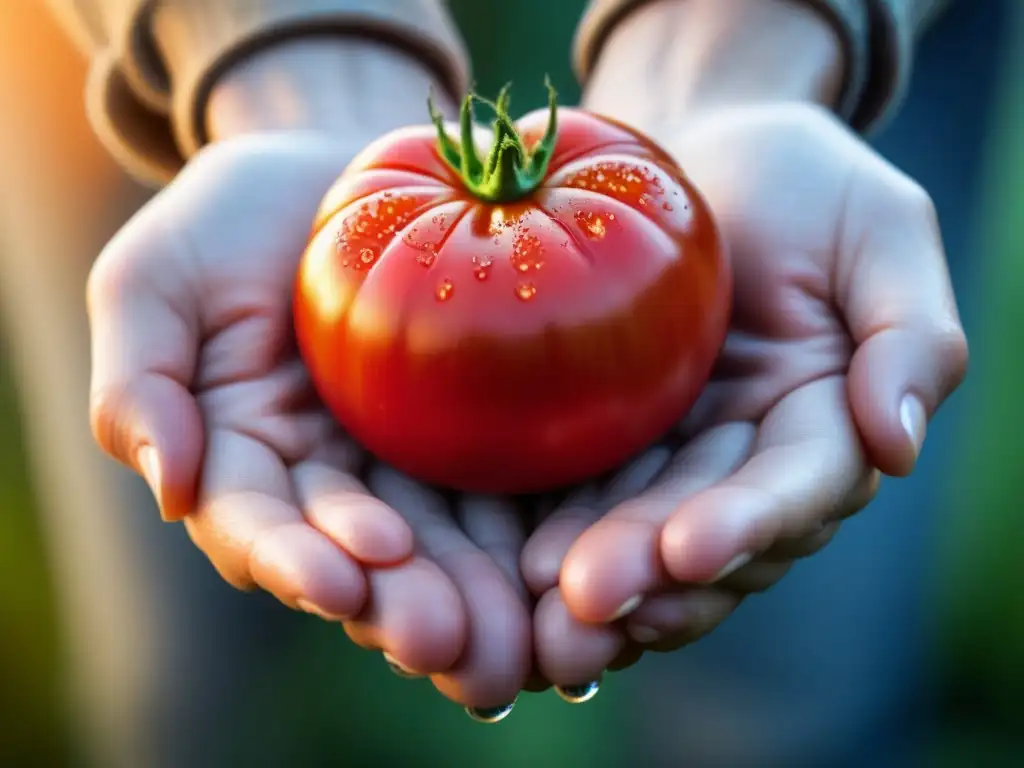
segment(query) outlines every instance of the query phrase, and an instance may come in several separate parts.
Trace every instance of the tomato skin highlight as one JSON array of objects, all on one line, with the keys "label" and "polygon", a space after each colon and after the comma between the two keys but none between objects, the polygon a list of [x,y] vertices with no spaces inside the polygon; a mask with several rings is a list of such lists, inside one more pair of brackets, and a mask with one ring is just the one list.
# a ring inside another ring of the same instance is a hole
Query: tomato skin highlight
[{"label": "tomato skin highlight", "polygon": [[[618,466],[662,436],[688,412],[705,385],[725,337],[730,311],[731,273],[721,236],[705,201],[665,152],[630,128],[581,110],[560,109],[557,138],[543,182],[527,196],[506,204],[478,200],[439,154],[431,127],[401,129],[375,142],[352,162],[326,196],[298,270],[293,314],[299,347],[321,399],[345,429],[378,458],[423,481],[460,490],[493,493],[534,493],[582,481]],[[534,146],[545,131],[548,113],[537,110],[517,123],[524,145]]]}]

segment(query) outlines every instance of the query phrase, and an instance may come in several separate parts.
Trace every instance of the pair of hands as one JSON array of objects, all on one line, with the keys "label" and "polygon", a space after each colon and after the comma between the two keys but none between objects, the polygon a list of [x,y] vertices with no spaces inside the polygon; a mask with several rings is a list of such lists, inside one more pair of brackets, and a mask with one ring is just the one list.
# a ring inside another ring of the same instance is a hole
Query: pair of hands
[{"label": "pair of hands", "polygon": [[102,448],[146,476],[166,520],[180,520],[226,581],[240,588],[262,587],[287,605],[342,623],[355,643],[384,651],[399,669],[430,677],[442,694],[487,718],[507,711],[519,691],[557,685],[568,698],[582,698],[604,671],[629,666],[647,650],[669,651],[714,629],[747,595],[773,585],[796,561],[828,543],[842,519],[865,506],[877,489],[879,472],[905,476],[914,466],[930,416],[963,378],[967,356],[933,208],[926,194],[822,110],[812,106],[770,104],[718,109],[658,138],[708,198],[728,240],[735,272],[735,318],[715,377],[671,444],[655,446],[615,476],[558,498],[523,499],[442,495],[370,459],[338,429],[314,397],[291,337],[290,298],[295,267],[320,198],[359,147],[309,133],[258,134],[212,145],[119,233],[98,259],[88,287],[93,346],[92,423]]}]

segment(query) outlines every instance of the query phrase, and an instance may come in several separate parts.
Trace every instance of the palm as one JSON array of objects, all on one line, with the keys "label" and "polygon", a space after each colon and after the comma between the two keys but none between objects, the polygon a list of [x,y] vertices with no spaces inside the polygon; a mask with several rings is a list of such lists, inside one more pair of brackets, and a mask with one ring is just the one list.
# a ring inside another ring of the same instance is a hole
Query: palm
[{"label": "palm", "polygon": [[[855,421],[856,402],[871,401],[879,385],[864,386],[865,369],[878,376],[879,355],[862,359],[857,383],[851,377],[857,341],[872,346],[871,334],[889,334],[884,323],[864,320],[886,297],[878,287],[877,258],[889,256],[888,248],[877,248],[871,238],[916,217],[915,187],[821,112],[751,108],[711,115],[662,140],[710,202],[731,254],[735,281],[732,325],[713,378],[681,429],[688,442],[670,472],[650,472],[650,488],[625,499],[615,492],[558,513],[535,533],[524,552],[524,572],[541,601],[535,618],[541,669],[555,681],[574,683],[636,659],[642,647],[671,648],[707,632],[733,610],[745,594],[767,588],[785,573],[793,559],[813,553],[828,541],[842,518],[865,506],[878,486],[864,450],[860,427],[874,419],[873,444],[890,435],[887,467],[906,449],[906,433],[863,408]],[[627,604],[634,610],[623,623],[595,626],[619,615]],[[903,385],[891,375],[882,378],[887,388]],[[874,304],[865,300],[864,286],[872,286]]]},{"label": "palm", "polygon": [[[814,396],[813,389],[838,386],[854,351],[847,330],[836,309],[837,259],[853,167],[839,162],[826,143],[806,141],[787,126],[774,127],[753,121],[717,123],[696,126],[676,143],[681,164],[707,196],[720,221],[732,257],[735,282],[733,323],[714,378],[689,423],[694,428],[735,420],[760,422],[774,410]],[[776,182],[782,179],[793,179],[787,186]]]},{"label": "palm", "polygon": [[[316,398],[292,337],[291,296],[295,270],[322,195],[344,167],[355,148],[337,142],[292,135],[241,139],[209,148],[129,226],[101,260],[93,294],[110,293],[128,323],[144,323],[158,305],[169,318],[159,346],[139,350],[150,371],[135,387],[148,403],[154,389],[170,397],[156,412],[170,436],[163,436],[165,506],[182,507],[190,535],[228,582],[240,587],[261,586],[289,605],[341,621],[357,643],[385,650],[406,668],[434,676],[435,685],[452,698],[471,705],[494,706],[513,700],[530,668],[529,618],[516,565],[523,538],[516,506],[508,499],[447,498],[373,461],[343,433]],[[105,314],[95,312],[94,333],[101,335]]]}]

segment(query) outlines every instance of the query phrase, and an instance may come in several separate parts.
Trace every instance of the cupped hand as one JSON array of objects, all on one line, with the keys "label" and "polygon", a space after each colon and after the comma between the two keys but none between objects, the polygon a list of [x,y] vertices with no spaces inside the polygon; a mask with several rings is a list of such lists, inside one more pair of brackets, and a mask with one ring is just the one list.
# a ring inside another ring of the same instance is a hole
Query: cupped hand
[{"label": "cupped hand", "polygon": [[291,299],[295,270],[321,198],[359,146],[302,133],[247,135],[210,145],[112,240],[95,265],[88,290],[93,356],[91,415],[95,436],[103,449],[147,478],[166,520],[183,520],[191,538],[228,582],[239,588],[263,588],[285,604],[345,624],[355,641],[382,650],[403,669],[434,677],[435,685],[450,698],[470,706],[493,707],[512,702],[525,681],[531,662],[530,620],[517,564],[523,535],[517,511],[508,499],[446,498],[374,462],[342,433],[317,399],[293,343]]},{"label": "cupped hand", "polygon": [[663,471],[651,457],[647,478],[642,469],[625,494],[612,485],[596,498],[573,499],[537,529],[524,550],[521,570],[540,601],[533,620],[539,670],[554,683],[578,685],[637,658],[644,649],[668,650],[710,631],[738,605],[743,595],[768,588],[784,575],[795,559],[815,553],[830,540],[841,520],[864,507],[876,493],[880,472],[898,477],[911,472],[924,441],[927,422],[964,377],[968,351],[950,283],[934,207],[922,188],[871,150],[827,112],[814,106],[769,104],[726,108],[700,116],[682,129],[656,136],[676,157],[714,209],[731,254],[735,281],[734,317],[721,359],[708,389],[680,429],[691,441]]}]

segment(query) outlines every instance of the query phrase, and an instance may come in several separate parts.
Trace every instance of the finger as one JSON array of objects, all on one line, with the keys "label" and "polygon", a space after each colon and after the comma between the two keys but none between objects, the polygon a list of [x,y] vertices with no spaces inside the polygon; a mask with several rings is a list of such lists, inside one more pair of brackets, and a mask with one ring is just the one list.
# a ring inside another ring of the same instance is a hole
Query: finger
[{"label": "finger", "polygon": [[758,559],[762,561],[777,562],[785,562],[807,557],[817,553],[831,542],[840,526],[839,522],[824,523],[817,532],[799,537],[791,537],[779,539],[776,543],[761,555]]},{"label": "finger", "polygon": [[497,566],[525,605],[528,599],[528,593],[519,568],[519,560],[525,538],[522,511],[515,502],[507,498],[469,494],[460,499],[455,511],[460,527],[475,546],[488,555]]},{"label": "finger", "polygon": [[[440,571],[460,596],[464,620],[462,641],[456,662],[431,677],[435,687],[448,698],[469,707],[488,708],[505,706],[514,701],[530,670],[531,652],[529,615],[518,591],[494,561],[458,528],[442,497],[392,470],[381,467],[371,478],[371,485],[381,498],[394,504],[414,530],[419,549]],[[462,515],[467,518],[478,513],[492,522],[489,528],[484,520],[475,521],[475,530],[481,539],[499,548],[498,535],[512,527],[511,517],[517,512],[511,504],[495,499],[472,497]],[[410,629],[418,633],[420,629],[410,622]],[[403,655],[393,652],[398,660],[404,661]]]},{"label": "finger", "polygon": [[434,559],[435,551],[451,546],[448,542],[458,534],[442,499],[395,472],[378,465],[369,475],[369,489],[385,503],[400,513],[416,536],[417,552],[413,558],[394,567],[366,569],[371,597],[368,611],[345,625],[346,632],[353,641],[366,648],[380,649],[400,668],[411,674],[426,675],[448,671],[458,662],[466,647],[469,622],[466,605],[456,584]]},{"label": "finger", "polygon": [[846,508],[850,496],[871,473],[848,409],[843,377],[833,377],[808,384],[787,396],[770,411],[759,428],[753,456],[738,470],[725,480],[689,498],[678,507],[661,531],[660,552],[668,575],[682,583],[711,583],[739,569],[782,539],[804,536],[819,530],[824,522],[838,519]]},{"label": "finger", "polygon": [[623,469],[603,488],[592,485],[579,490],[564,501],[562,505],[538,526],[523,549],[521,561],[522,573],[533,594],[540,595],[557,584],[564,558],[578,537],[605,514],[612,506],[644,490],[672,458],[671,450],[663,446],[656,446],[646,452]]},{"label": "finger", "polygon": [[359,565],[322,534],[308,526],[292,498],[288,474],[279,457],[260,442],[244,435],[226,431],[214,431],[209,437],[201,492],[196,511],[185,518],[185,525],[193,541],[204,552],[224,579],[241,590],[258,585],[286,604],[334,620],[358,614],[366,600],[366,585]]},{"label": "finger", "polygon": [[366,565],[384,566],[396,564],[413,556],[414,540],[412,530],[399,513],[371,494],[355,476],[358,466],[357,449],[352,444],[340,441],[318,451],[313,457],[294,466],[292,472],[296,495],[309,523],[357,560]]},{"label": "finger", "polygon": [[759,558],[721,577],[716,581],[715,585],[741,595],[746,595],[765,592],[779,582],[790,570],[794,564],[793,561],[767,560]]},{"label": "finger", "polygon": [[384,651],[387,659],[410,676],[423,676],[450,669],[459,659],[465,640],[466,624],[465,609],[458,593],[445,574],[428,558],[418,555],[394,567],[366,569],[366,576],[370,597],[365,611],[343,625],[346,633],[357,645],[367,649]]},{"label": "finger", "polygon": [[964,378],[968,359],[967,341],[959,319],[935,211],[928,196],[908,180],[902,180],[904,205],[866,212],[869,224],[851,235],[858,238],[856,247],[846,249],[853,255],[846,280],[837,286],[837,299],[857,348],[849,368],[849,397],[857,421],[873,462],[886,474],[905,475],[911,471],[924,441],[927,421]]},{"label": "finger", "polygon": [[204,429],[200,411],[190,392],[199,344],[199,323],[186,252],[175,233],[156,228],[156,210],[150,209],[130,222],[101,253],[90,275],[87,294],[91,337],[92,368],[90,398],[90,420],[95,439],[107,453],[146,477],[165,520],[178,520],[193,509],[203,450]]},{"label": "finger", "polygon": [[621,671],[634,665],[640,661],[645,652],[645,647],[635,642],[627,641],[623,648],[615,658],[607,666],[608,671]]},{"label": "finger", "polygon": [[678,452],[668,467],[648,490],[620,504],[580,536],[566,555],[560,574],[559,584],[567,606],[580,621],[595,623],[616,620],[638,606],[645,593],[658,587],[665,580],[657,548],[662,526],[683,500],[729,475],[746,457],[754,438],[754,428],[747,424],[729,424],[711,430]]},{"label": "finger", "polygon": [[556,587],[541,597],[534,611],[534,647],[538,671],[553,684],[566,687],[582,685],[599,679],[606,668],[619,654],[625,645],[625,637],[619,627],[608,625],[594,625],[581,623],[566,608],[559,591]]},{"label": "finger", "polygon": [[642,649],[664,652],[677,649],[698,639],[714,629],[737,608],[742,599],[741,595],[722,587],[692,587],[683,591],[655,594],[648,597],[636,612],[625,621],[625,631],[633,644]]},{"label": "finger", "polygon": [[432,678],[435,687],[448,698],[470,707],[501,709],[514,702],[530,673],[532,662],[531,622],[526,602],[526,590],[518,571],[518,558],[524,536],[517,506],[510,499],[469,495],[458,501],[457,514],[467,535],[447,540],[445,545],[427,549],[433,558],[449,575],[459,588],[467,607],[469,624],[466,649],[455,670]]},{"label": "finger", "polygon": [[783,562],[804,558],[817,553],[831,542],[840,527],[841,521],[860,511],[875,497],[880,486],[881,474],[877,469],[870,469],[842,503],[837,512],[835,520],[821,522],[818,528],[802,536],[780,538],[770,548],[760,555],[759,560]]}]

